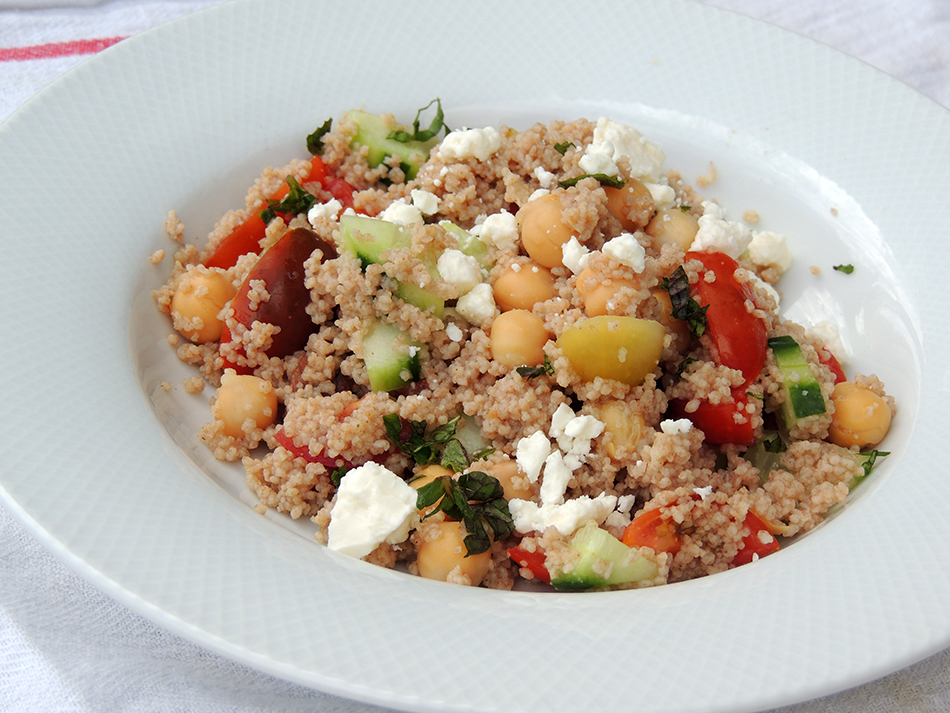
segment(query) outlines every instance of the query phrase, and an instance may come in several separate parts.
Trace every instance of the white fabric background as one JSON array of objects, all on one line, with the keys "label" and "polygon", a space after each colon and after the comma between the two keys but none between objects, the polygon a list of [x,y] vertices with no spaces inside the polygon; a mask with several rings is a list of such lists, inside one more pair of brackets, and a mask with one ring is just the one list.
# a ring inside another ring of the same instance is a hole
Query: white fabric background
[{"label": "white fabric background", "polygon": [[[283,712],[368,713],[382,709],[332,697],[253,671],[204,650],[156,626],[102,594],[56,560],[0,506],[0,711],[113,712]],[[894,76],[946,106],[950,104],[950,2],[942,0],[717,0],[707,3],[765,20],[843,50]],[[0,0],[0,49],[66,41],[131,35],[180,15],[214,4],[220,0],[117,0],[113,2],[37,0]],[[944,651],[907,669],[851,691],[779,710],[783,713],[926,713],[950,710],[950,651]],[[72,57],[0,62],[0,121],[41,88],[86,57]]]}]

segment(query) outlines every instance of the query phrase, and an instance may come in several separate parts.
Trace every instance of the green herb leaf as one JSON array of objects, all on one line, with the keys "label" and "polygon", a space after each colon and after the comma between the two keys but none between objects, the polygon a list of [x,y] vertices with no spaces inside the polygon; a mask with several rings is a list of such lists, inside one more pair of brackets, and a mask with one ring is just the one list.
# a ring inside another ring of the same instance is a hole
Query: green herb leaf
[{"label": "green herb leaf", "polygon": [[555,371],[549,360],[548,356],[545,354],[543,365],[533,366],[521,366],[516,368],[517,373],[523,377],[523,378],[530,379],[538,377],[544,374],[550,375],[554,375]]},{"label": "green herb leaf", "polygon": [[316,202],[316,197],[304,190],[293,176],[287,176],[286,181],[290,189],[288,195],[279,201],[268,199],[269,207],[260,212],[260,216],[265,223],[272,221],[277,214],[297,215],[307,213]]},{"label": "green herb leaf", "polygon": [[691,206],[687,204],[683,204],[679,206],[679,208],[682,212],[687,213],[691,210]]},{"label": "green herb leaf", "polygon": [[334,486],[339,487],[341,481],[343,477],[347,474],[348,470],[345,466],[341,466],[331,473],[330,477],[332,482]]},{"label": "green herb leaf", "polygon": [[322,140],[325,135],[330,132],[332,124],[332,118],[326,120],[323,124],[306,138],[306,142],[307,150],[313,155],[322,155],[324,149]]},{"label": "green herb leaf", "polygon": [[424,510],[430,508],[426,518],[440,511],[450,518],[462,521],[468,534],[464,539],[467,556],[481,553],[490,549],[492,541],[506,538],[515,530],[503,489],[498,479],[479,471],[464,473],[456,480],[448,476],[442,476],[423,486],[417,491],[417,509]]},{"label": "green herb leaf", "polygon": [[687,324],[693,338],[699,338],[704,334],[707,324],[706,313],[707,307],[701,307],[691,296],[689,281],[688,277],[683,266],[679,266],[668,278],[664,278],[660,283],[660,287],[669,293],[672,307],[671,315],[675,318],[684,320]]},{"label": "green herb leaf", "polygon": [[568,149],[572,147],[576,147],[575,143],[568,141],[556,143],[554,147],[561,155],[565,155]]},{"label": "green herb leaf", "polygon": [[602,185],[617,188],[623,187],[626,181],[622,179],[601,173],[596,174],[585,174],[572,178],[559,181],[558,185],[563,188],[573,187],[582,180],[589,178],[593,178],[599,181]]},{"label": "green herb leaf", "polygon": [[409,421],[407,426],[397,414],[390,414],[383,417],[384,424],[388,438],[418,465],[426,465],[437,463],[456,472],[460,472],[469,466],[472,460],[456,434],[461,417],[457,417],[427,433],[427,421]]},{"label": "green herb leaf", "polygon": [[833,266],[834,270],[847,274],[852,274],[854,271],[854,266],[850,264],[841,264]]},{"label": "green herb leaf", "polygon": [[875,450],[871,450],[873,451],[861,454],[862,458],[861,464],[864,471],[865,476],[869,475],[878,457],[885,457],[891,454],[888,452]]},{"label": "green herb leaf", "polygon": [[[387,138],[393,140],[403,143],[409,143],[410,141],[423,142],[427,141],[438,135],[438,133],[444,129],[447,135],[450,131],[449,127],[444,123],[444,113],[441,104],[440,99],[436,98],[427,105],[418,110],[415,118],[413,122],[413,133],[411,134],[405,131],[397,130],[390,133]],[[420,130],[420,118],[422,113],[434,104],[437,106],[435,116],[430,124],[429,128],[425,130]]]},{"label": "green herb leaf", "polygon": [[690,365],[698,360],[691,357],[687,357],[682,360],[678,366],[676,371],[675,378],[678,382],[681,379],[685,371]]}]

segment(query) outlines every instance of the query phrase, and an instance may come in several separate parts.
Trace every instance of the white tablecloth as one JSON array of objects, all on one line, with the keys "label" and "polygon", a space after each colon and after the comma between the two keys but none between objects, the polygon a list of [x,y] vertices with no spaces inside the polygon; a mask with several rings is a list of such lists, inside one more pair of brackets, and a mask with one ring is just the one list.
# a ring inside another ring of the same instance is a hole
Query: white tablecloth
[{"label": "white tablecloth", "polygon": [[[53,711],[91,713],[122,711],[190,712],[235,711],[307,711],[365,713],[383,709],[335,698],[253,671],[208,652],[156,626],[102,594],[56,560],[0,506],[0,711]],[[945,106],[950,106],[950,1],[938,0],[718,0],[710,4],[756,17],[841,49],[897,77]],[[0,0],[0,121],[48,83],[104,45],[184,14],[215,4],[218,0],[72,0]],[[950,710],[950,651],[945,651],[906,669],[856,689],[780,710],[784,713],[918,713]]]}]

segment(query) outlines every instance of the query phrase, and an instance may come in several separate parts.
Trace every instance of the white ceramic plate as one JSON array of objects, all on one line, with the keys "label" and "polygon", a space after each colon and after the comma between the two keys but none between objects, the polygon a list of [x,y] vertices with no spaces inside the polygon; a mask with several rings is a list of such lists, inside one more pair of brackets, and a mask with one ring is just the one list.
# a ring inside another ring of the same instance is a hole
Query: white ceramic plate
[{"label": "white ceramic plate", "polygon": [[[331,693],[407,710],[544,711],[750,711],[820,696],[878,677],[950,645],[950,532],[944,506],[949,391],[944,296],[950,268],[942,243],[950,217],[950,118],[946,110],[859,62],[775,28],[690,2],[484,3],[246,0],[207,10],[121,43],[85,63],[26,104],[0,127],[4,398],[1,491],[6,506],[46,545],[107,593],[179,634],[245,664]],[[705,193],[720,200],[734,220],[751,208],[763,217],[758,227],[788,234],[797,260],[784,286],[785,308],[801,321],[835,320],[854,355],[849,370],[879,373],[901,408],[886,446],[893,452],[841,513],[802,540],[759,563],[702,580],[644,591],[575,595],[485,591],[427,582],[338,556],[309,541],[303,527],[252,512],[239,469],[216,464],[194,438],[208,399],[184,395],[180,382],[187,373],[163,342],[168,329],[147,296],[169,268],[147,264],[153,249],[170,247],[161,229],[166,211],[176,207],[195,239],[240,198],[261,167],[304,154],[303,137],[326,118],[359,106],[409,119],[435,95],[441,97],[450,125],[510,125],[604,115],[636,125],[667,150],[668,163],[692,182],[714,162],[719,177]],[[850,277],[831,269],[842,262],[856,265]]]}]

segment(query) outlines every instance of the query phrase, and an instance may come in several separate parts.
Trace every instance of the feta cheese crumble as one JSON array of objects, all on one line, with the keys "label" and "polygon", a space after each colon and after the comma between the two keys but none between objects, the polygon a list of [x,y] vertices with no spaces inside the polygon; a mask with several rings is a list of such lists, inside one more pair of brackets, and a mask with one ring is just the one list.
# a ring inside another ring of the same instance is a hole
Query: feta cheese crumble
[{"label": "feta cheese crumble", "polygon": [[516,460],[519,467],[532,483],[537,482],[543,465],[546,459],[550,454],[552,449],[550,442],[542,431],[537,431],[530,436],[520,439],[516,446]]},{"label": "feta cheese crumble", "polygon": [[581,160],[581,168],[588,173],[604,173],[611,176],[619,175],[618,163],[624,159],[629,163],[631,176],[649,183],[658,183],[665,155],[661,148],[645,139],[641,133],[635,128],[601,117],[595,125],[592,142],[587,148]]},{"label": "feta cheese crumble", "polygon": [[475,226],[470,232],[478,237],[485,243],[494,245],[503,249],[515,246],[519,240],[519,235],[517,223],[515,216],[507,211],[503,211],[485,217],[483,221]]},{"label": "feta cheese crumble", "polygon": [[312,226],[316,227],[317,221],[321,219],[335,219],[339,215],[343,208],[342,203],[336,199],[332,199],[325,203],[319,203],[310,208],[307,215],[308,220]]},{"label": "feta cheese crumble", "polygon": [[417,207],[423,215],[430,216],[438,212],[440,205],[440,200],[436,195],[428,191],[419,189],[415,189],[410,192],[413,205]]},{"label": "feta cheese crumble", "polygon": [[754,232],[748,248],[749,257],[755,265],[762,267],[775,267],[782,273],[788,270],[792,262],[792,254],[783,235],[768,231]]},{"label": "feta cheese crumble", "polygon": [[748,227],[740,223],[725,220],[722,208],[716,203],[712,201],[702,201],[704,213],[698,220],[699,228],[690,249],[694,251],[715,252],[722,252],[736,259],[748,248],[752,240],[752,234]]},{"label": "feta cheese crumble", "polygon": [[660,428],[663,433],[669,435],[679,435],[687,433],[692,429],[692,423],[688,418],[678,419],[679,420],[666,419],[660,423]]},{"label": "feta cheese crumble", "polygon": [[458,289],[461,296],[469,292],[482,281],[481,267],[476,259],[456,249],[446,249],[440,255],[437,261],[437,269],[442,279],[455,285]]},{"label": "feta cheese crumble", "polygon": [[501,148],[501,135],[493,126],[480,129],[467,129],[450,132],[442,141],[438,150],[439,157],[443,162],[460,161],[469,158],[474,158],[480,161],[485,161]]},{"label": "feta cheese crumble", "polygon": [[379,216],[380,219],[397,224],[408,225],[425,222],[423,216],[419,208],[404,201],[400,200],[394,202],[383,211]]},{"label": "feta cheese crumble", "polygon": [[365,557],[383,543],[397,544],[406,540],[417,516],[416,506],[417,492],[396,474],[375,462],[371,461],[349,471],[341,481],[336,496],[336,501],[330,512],[330,521],[327,532],[329,548],[356,558]]},{"label": "feta cheese crumble", "polygon": [[578,241],[576,236],[572,236],[567,242],[562,245],[562,263],[575,274],[582,272],[587,266],[589,261],[590,253],[589,249]]},{"label": "feta cheese crumble", "polygon": [[621,264],[631,268],[637,273],[641,273],[645,268],[645,250],[633,234],[625,232],[603,244],[602,252]]},{"label": "feta cheese crumble", "polygon": [[478,325],[493,317],[497,311],[491,286],[484,282],[479,284],[458,299],[455,311],[473,325]]}]

